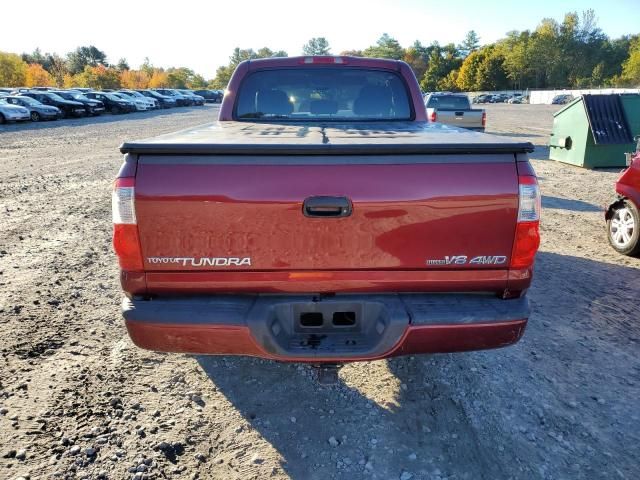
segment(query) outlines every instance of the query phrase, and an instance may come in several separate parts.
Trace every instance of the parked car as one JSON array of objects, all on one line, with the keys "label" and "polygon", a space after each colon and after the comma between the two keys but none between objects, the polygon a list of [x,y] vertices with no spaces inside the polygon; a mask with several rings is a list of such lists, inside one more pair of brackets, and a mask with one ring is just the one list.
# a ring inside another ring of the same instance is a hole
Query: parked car
[{"label": "parked car", "polygon": [[56,120],[62,117],[62,111],[57,107],[45,105],[33,98],[25,96],[9,96],[4,99],[10,104],[20,106],[29,110],[31,120],[35,122],[42,120]]},{"label": "parked car", "polygon": [[480,131],[484,131],[486,126],[486,111],[479,109],[472,109],[468,98],[466,94],[443,93],[434,93],[425,98],[425,104],[429,121]]},{"label": "parked car", "polygon": [[104,105],[106,110],[113,114],[117,114],[128,113],[136,111],[137,109],[133,101],[127,100],[108,92],[101,92],[91,91],[84,94],[89,98],[101,101]]},{"label": "parked car", "polygon": [[195,94],[203,97],[207,103],[219,103],[222,101],[223,95],[221,91],[217,90],[193,90]]},{"label": "parked car", "polygon": [[153,99],[158,100],[161,108],[172,108],[177,106],[177,101],[174,97],[166,95],[161,94],[153,90],[135,90],[142,95]]},{"label": "parked car", "polygon": [[[489,98],[492,96],[488,94],[480,94],[473,98],[472,102],[478,104],[490,103],[489,102]],[[426,99],[426,94],[425,97]]]},{"label": "parked car", "polygon": [[616,251],[624,255],[640,257],[640,142],[634,154],[628,154],[628,166],[621,174],[616,183],[616,200],[609,205],[605,216],[609,243]]},{"label": "parked car", "polygon": [[558,95],[553,98],[551,103],[555,105],[562,105],[570,103],[574,98],[573,95],[569,94],[562,94]]},{"label": "parked car", "polygon": [[73,90],[62,91],[58,90],[52,92],[67,100],[79,102],[83,104],[87,116],[97,116],[105,112],[105,106],[101,101],[88,98],[81,92]]},{"label": "parked car", "polygon": [[176,100],[177,106],[190,106],[194,104],[194,100],[188,96],[185,95],[173,89],[155,89],[155,91],[163,95],[170,96]]},{"label": "parked car", "polygon": [[120,90],[117,92],[125,95],[129,98],[139,101],[143,101],[147,103],[150,109],[156,109],[160,108],[160,101],[152,97],[148,97],[143,95],[136,91],[132,90],[124,90]]},{"label": "parked car", "polygon": [[517,94],[513,96],[507,101],[507,103],[512,104],[521,104],[528,103],[528,97],[524,95],[520,94]]},{"label": "parked car", "polygon": [[119,149],[124,158],[113,192],[114,247],[119,262],[124,298],[121,307],[128,333],[137,346],[157,351],[253,356],[319,365],[323,372],[333,372],[336,364],[397,356],[503,347],[517,342],[524,333],[530,312],[527,295],[539,241],[540,196],[536,176],[526,156],[534,146],[521,140],[449,129],[428,121],[419,87],[411,67],[399,61],[350,57],[294,57],[253,60],[239,64],[232,76],[217,122],[146,140],[125,141]]},{"label": "parked car", "polygon": [[150,110],[154,107],[150,102],[145,99],[136,98],[121,92],[117,92],[108,92],[112,95],[122,99],[122,100],[131,102],[135,105],[136,111],[146,111]]},{"label": "parked car", "polygon": [[201,106],[205,104],[205,98],[202,96],[196,94],[189,90],[185,89],[177,89],[178,92],[192,99],[194,105]]},{"label": "parked car", "polygon": [[15,105],[10,103],[4,98],[0,98],[0,124],[11,122],[26,121],[30,120],[30,113],[28,109],[21,106]]},{"label": "parked car", "polygon": [[57,107],[62,111],[63,117],[83,117],[87,113],[83,103],[73,100],[67,100],[56,94],[48,91],[28,90],[20,90],[19,96],[25,96],[33,98],[46,105]]}]

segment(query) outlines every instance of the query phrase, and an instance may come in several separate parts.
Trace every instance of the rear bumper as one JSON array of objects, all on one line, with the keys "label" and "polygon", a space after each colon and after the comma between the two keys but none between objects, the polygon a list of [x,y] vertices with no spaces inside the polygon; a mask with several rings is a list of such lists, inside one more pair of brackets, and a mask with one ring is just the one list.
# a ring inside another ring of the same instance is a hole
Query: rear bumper
[{"label": "rear bumper", "polygon": [[[364,361],[411,354],[456,352],[504,347],[517,342],[524,333],[530,311],[527,298],[504,300],[489,295],[467,294],[388,294],[384,295],[339,295],[327,298],[317,298],[307,295],[290,295],[284,296],[262,295],[186,297],[123,301],[122,310],[129,336],[137,346],[150,350],[199,354],[245,355],[277,360],[314,363]],[[303,325],[301,314],[311,313],[324,320],[323,326]],[[335,313],[353,312],[353,324],[335,324]]]}]

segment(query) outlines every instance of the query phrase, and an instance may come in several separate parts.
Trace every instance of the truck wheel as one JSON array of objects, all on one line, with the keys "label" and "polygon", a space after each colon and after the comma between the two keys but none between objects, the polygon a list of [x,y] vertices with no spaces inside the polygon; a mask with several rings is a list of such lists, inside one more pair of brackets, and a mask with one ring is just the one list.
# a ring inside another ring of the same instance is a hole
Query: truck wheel
[{"label": "truck wheel", "polygon": [[35,122],[41,121],[40,120],[40,116],[38,112],[33,111],[30,116],[32,121]]},{"label": "truck wheel", "polygon": [[626,200],[613,207],[610,217],[607,221],[607,226],[608,238],[611,245],[616,251],[624,255],[633,256],[640,256],[640,215],[637,208],[631,201]]}]

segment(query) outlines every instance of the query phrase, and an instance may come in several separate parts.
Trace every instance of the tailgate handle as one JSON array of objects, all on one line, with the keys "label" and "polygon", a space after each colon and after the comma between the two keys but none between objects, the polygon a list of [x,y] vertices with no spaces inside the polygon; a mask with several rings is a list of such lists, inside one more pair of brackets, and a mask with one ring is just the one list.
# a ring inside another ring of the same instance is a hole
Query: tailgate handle
[{"label": "tailgate handle", "polygon": [[346,197],[320,196],[314,196],[306,198],[303,204],[303,214],[308,217],[345,217],[351,215],[352,211],[352,202]]},{"label": "tailgate handle", "polygon": [[464,116],[464,112],[462,111],[458,111],[454,113],[456,114],[454,115],[459,116]]}]

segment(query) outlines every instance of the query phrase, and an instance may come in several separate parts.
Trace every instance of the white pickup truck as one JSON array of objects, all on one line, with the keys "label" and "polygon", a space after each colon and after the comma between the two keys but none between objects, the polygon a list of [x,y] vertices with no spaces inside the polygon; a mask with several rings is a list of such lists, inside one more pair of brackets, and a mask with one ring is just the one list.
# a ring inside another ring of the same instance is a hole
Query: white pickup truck
[{"label": "white pickup truck", "polygon": [[484,132],[486,124],[486,111],[479,109],[472,109],[471,104],[468,97],[464,94],[444,93],[431,93],[425,99],[425,104],[429,121],[450,125],[472,130]]}]

